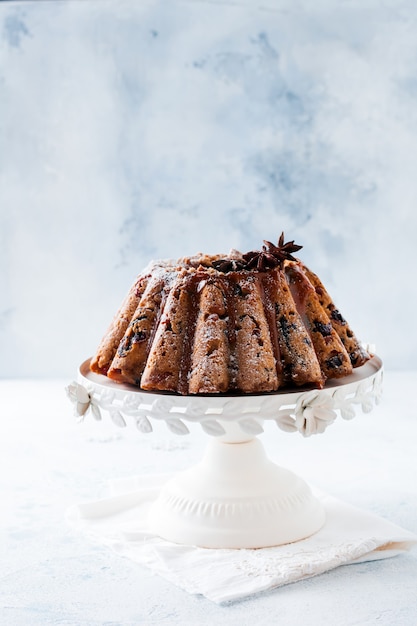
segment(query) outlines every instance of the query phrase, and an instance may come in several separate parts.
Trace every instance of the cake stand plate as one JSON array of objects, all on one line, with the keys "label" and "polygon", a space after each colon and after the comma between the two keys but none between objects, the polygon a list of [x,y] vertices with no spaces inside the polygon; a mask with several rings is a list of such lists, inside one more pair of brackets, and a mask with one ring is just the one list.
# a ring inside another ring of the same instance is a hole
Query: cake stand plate
[{"label": "cake stand plate", "polygon": [[149,514],[150,530],[161,537],[176,543],[212,548],[259,548],[280,545],[303,539],[317,532],[326,521],[323,507],[302,478],[270,461],[258,436],[263,432],[263,425],[266,420],[275,422],[282,431],[298,432],[305,436],[322,433],[339,415],[345,419],[354,418],[358,407],[368,413],[381,396],[383,368],[381,359],[375,356],[342,381],[329,381],[323,389],[303,389],[256,395],[237,395],[183,396],[166,393],[152,393],[127,385],[116,383],[89,370],[89,359],[81,365],[77,381],[68,386],[67,392],[74,405],[77,416],[82,420],[89,410],[97,420],[105,410],[117,425],[123,427],[132,419],[142,433],[151,433],[153,420],[162,420],[173,433],[183,435],[189,433],[189,423],[198,423],[209,437],[206,453],[198,464],[176,475],[164,485]]}]

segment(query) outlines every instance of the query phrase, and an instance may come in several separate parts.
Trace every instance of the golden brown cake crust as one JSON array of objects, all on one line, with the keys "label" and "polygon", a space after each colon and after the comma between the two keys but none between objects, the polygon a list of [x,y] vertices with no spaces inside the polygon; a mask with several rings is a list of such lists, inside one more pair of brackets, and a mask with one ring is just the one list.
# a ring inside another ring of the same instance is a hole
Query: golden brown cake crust
[{"label": "golden brown cake crust", "polygon": [[276,390],[278,386],[278,381],[276,365],[269,328],[265,312],[259,277],[249,275],[241,278],[236,284],[235,290],[239,287],[235,302],[236,306],[236,321],[235,325],[236,333],[236,350],[235,354],[237,365],[236,387],[246,393],[256,393]]},{"label": "golden brown cake crust", "polygon": [[341,314],[336,307],[322,282],[316,274],[303,265],[303,268],[309,280],[314,287],[320,303],[327,313],[330,319],[330,323],[338,334],[349,355],[353,367],[358,367],[364,364],[370,357],[368,353],[360,343],[353,332],[348,323]]},{"label": "golden brown cake crust", "polygon": [[283,372],[283,381],[299,386],[308,384],[314,381],[321,387],[326,379],[321,371],[319,362],[307,329],[304,325],[296,306],[284,273],[276,269],[266,274],[264,281],[264,287],[267,294],[266,300],[272,308],[277,332],[277,339]]},{"label": "golden brown cake crust", "polygon": [[156,325],[162,311],[164,300],[164,293],[165,282],[158,274],[149,279],[138,305],[133,314],[130,322],[121,340],[116,354],[108,371],[108,377],[121,382],[128,382],[132,384],[139,384],[143,370],[145,366]]},{"label": "golden brown cake crust", "polygon": [[181,275],[175,283],[169,293],[160,321],[157,326],[155,336],[150,348],[142,378],[141,385],[143,389],[155,390],[178,391],[186,394],[182,378],[183,369],[182,365],[185,352],[185,342],[190,321],[190,292],[185,288],[186,280]]},{"label": "golden brown cake crust", "polygon": [[345,376],[352,372],[352,367],[349,356],[342,342],[331,324],[329,319],[320,303],[314,288],[299,263],[289,262],[285,267],[285,272],[289,282],[290,289],[298,309],[311,338],[322,371],[326,378],[337,378]]},{"label": "golden brown cake crust", "polygon": [[227,337],[227,311],[224,293],[220,286],[202,281],[199,296],[199,311],[197,316],[192,353],[188,392],[192,394],[226,392],[230,385],[229,368],[230,352]]},{"label": "golden brown cake crust", "polygon": [[242,254],[234,250],[228,256],[199,254],[174,261],[153,262],[136,280],[102,340],[91,362],[91,369],[117,381],[133,384],[150,391],[166,391],[183,394],[244,393],[262,393],[303,385],[322,387],[327,379],[344,377],[352,372],[352,368],[363,364],[369,357],[334,304],[318,277],[291,254],[301,248],[292,242],[285,243],[282,234],[277,245],[265,241],[262,250]]},{"label": "golden brown cake crust", "polygon": [[125,299],[114,317],[101,342],[94,357],[91,361],[90,366],[92,371],[101,374],[107,374],[111,364],[115,356],[120,343],[123,337],[146,287],[148,279],[147,277],[139,276],[135,281]]}]

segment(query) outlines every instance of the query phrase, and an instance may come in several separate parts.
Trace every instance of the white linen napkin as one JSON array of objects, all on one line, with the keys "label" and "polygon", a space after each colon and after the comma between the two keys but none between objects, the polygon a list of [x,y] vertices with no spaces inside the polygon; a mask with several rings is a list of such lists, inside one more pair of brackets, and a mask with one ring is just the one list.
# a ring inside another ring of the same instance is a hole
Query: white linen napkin
[{"label": "white linen napkin", "polygon": [[147,516],[150,505],[157,496],[161,487],[170,475],[147,475],[111,482],[112,495],[107,498],[74,506],[68,511],[67,518],[72,527],[86,533],[95,540],[111,548],[117,553],[144,565],[191,594],[200,594],[217,603],[237,600],[255,593],[314,576],[341,565],[386,558],[397,555],[411,548],[417,541],[417,536],[379,517],[342,502],[326,494],[315,492],[325,506],[326,522],[322,529],[310,538],[282,546],[258,549],[208,549],[175,544],[159,538],[151,533],[147,526]]}]

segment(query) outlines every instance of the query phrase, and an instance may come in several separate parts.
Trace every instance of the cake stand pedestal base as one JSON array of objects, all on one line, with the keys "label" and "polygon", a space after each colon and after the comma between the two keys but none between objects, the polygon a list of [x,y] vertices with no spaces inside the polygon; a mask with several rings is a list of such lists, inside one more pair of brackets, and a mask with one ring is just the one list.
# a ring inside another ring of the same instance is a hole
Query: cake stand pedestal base
[{"label": "cake stand pedestal base", "polygon": [[324,432],[337,416],[337,410],[345,420],[355,416],[355,406],[361,406],[363,412],[369,412],[380,397],[383,372],[382,360],[376,355],[344,379],[329,380],[323,389],[305,389],[247,396],[228,394],[201,397],[149,392],[113,381],[90,371],[90,358],[80,366],[78,381],[71,384],[66,390],[80,420],[90,411],[96,419],[101,419],[103,411],[108,413],[115,424],[124,428],[132,418],[142,433],[151,433],[153,420],[164,421],[171,432],[181,436],[189,433],[187,423],[199,423],[211,440],[202,461],[192,468],[177,475],[165,485],[150,511],[150,530],[161,537],[176,543],[211,548],[260,548],[285,544],[306,538],[319,530],[325,521],[324,509],[305,482],[293,473],[274,464],[267,457],[261,442],[255,437],[263,432],[263,422],[272,420],[285,432],[301,432],[305,435]]},{"label": "cake stand pedestal base", "polygon": [[307,484],[292,472],[278,466],[267,458],[263,445],[256,437],[246,441],[233,443],[213,439],[209,442],[203,459],[195,466],[178,474],[165,485],[150,511],[149,520],[151,530],[159,536],[172,542],[208,548],[260,548],[280,545],[297,541],[313,534],[321,528],[325,520],[324,510],[321,504],[313,495]]}]

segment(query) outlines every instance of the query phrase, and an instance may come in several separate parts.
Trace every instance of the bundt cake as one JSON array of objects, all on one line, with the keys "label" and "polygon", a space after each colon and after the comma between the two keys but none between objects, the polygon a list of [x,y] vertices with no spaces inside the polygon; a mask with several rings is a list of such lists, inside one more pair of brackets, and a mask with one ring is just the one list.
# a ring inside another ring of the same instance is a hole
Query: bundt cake
[{"label": "bundt cake", "polygon": [[276,246],[266,240],[261,250],[242,254],[233,249],[227,256],[201,254],[176,261],[154,261],[138,276],[104,336],[90,365],[92,371],[103,374],[116,381],[136,385],[145,390],[174,392],[182,394],[245,393],[273,392],[278,389],[304,385],[322,387],[327,379],[346,376],[370,358],[334,304],[317,275],[292,255],[302,248],[292,241],[285,244],[283,233]]}]

